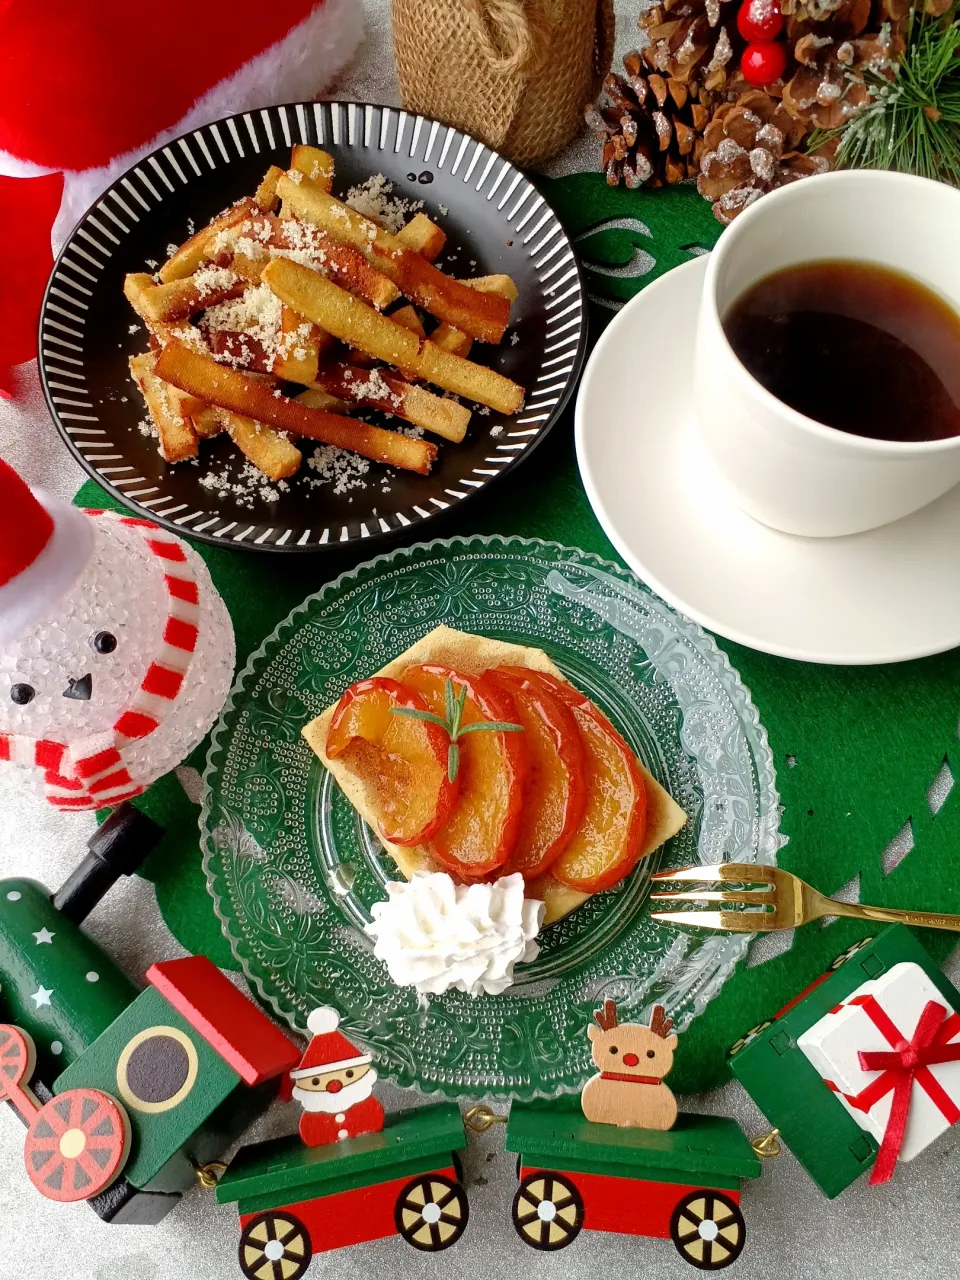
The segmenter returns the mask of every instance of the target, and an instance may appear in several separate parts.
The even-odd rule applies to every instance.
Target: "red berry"
[[[749,42],[768,42],[774,40],[783,27],[783,20],[780,8],[779,0],[744,0],[737,17],[737,26],[742,37]]]
[[[744,78],[752,85],[762,87],[770,84],[778,79],[783,73],[786,67],[786,52],[783,44],[770,42],[749,44],[743,53],[741,60],[741,71]]]

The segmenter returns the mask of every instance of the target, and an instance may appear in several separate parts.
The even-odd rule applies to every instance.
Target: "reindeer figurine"
[[[590,1122],[665,1131],[672,1128],[677,1118],[677,1104],[671,1089],[662,1081],[672,1067],[678,1036],[669,1034],[672,1026],[660,1004],[654,1007],[649,1026],[637,1024],[618,1024],[615,1001],[606,999],[602,1010],[593,1013],[597,1025],[589,1024],[587,1033],[592,1045],[592,1059],[600,1071],[586,1083],[581,1095],[582,1112]]]

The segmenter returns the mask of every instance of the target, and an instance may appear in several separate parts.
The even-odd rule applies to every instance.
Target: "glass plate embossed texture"
[[[778,848],[779,805],[771,752],[750,695],[713,641],[700,627],[674,612],[624,569],[577,550],[523,538],[475,537],[415,545],[360,565],[302,603],[261,646],[239,676],[214,735],[206,771],[202,831],[205,871],[223,928],[250,982],[276,1013],[302,1031],[311,1008],[326,1002],[339,1007],[345,1028],[373,1050],[381,1073],[398,1084],[453,1096],[492,1092],[525,1099],[577,1090],[591,1071],[585,1028],[598,999],[614,997],[623,1021],[643,1016],[653,1002],[661,1001],[681,1032],[703,1008],[747,951],[746,937],[680,932],[650,919],[646,896],[654,867],[722,860],[773,862]],[[361,929],[396,868],[302,739],[300,729],[358,679],[367,677],[439,623],[540,648],[610,716],[642,760],[688,813],[687,828],[614,889],[598,895],[541,934],[541,954],[503,995],[472,998],[457,991],[427,998],[393,985]]]

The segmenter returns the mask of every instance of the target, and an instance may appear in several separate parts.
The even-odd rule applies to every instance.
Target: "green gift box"
[[[815,1023],[850,996],[865,982],[876,979],[901,961],[919,965],[954,1008],[960,1007],[960,995],[906,926],[894,924],[877,937],[863,941],[839,958],[835,965],[770,1020],[746,1034],[731,1050],[730,1063],[733,1073],[825,1195],[834,1198],[873,1165],[879,1148],[874,1138],[857,1124],[797,1045],[798,1038]]]

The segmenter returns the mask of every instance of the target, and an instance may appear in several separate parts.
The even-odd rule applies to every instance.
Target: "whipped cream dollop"
[[[375,941],[375,955],[386,964],[390,977],[399,986],[413,986],[421,994],[439,994],[453,988],[472,995],[500,993],[512,984],[515,963],[533,961],[540,951],[535,939],[542,924],[545,908],[543,901],[524,898],[524,878],[516,872],[492,883],[456,884],[447,873],[415,872],[410,882],[391,882],[386,885],[388,899],[372,906],[372,921],[365,930]]]

